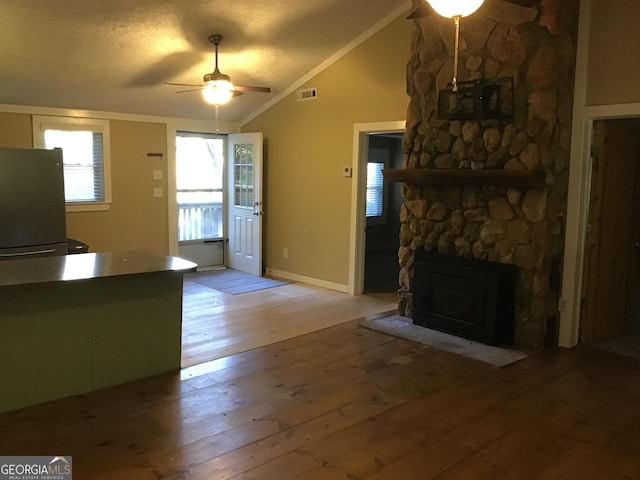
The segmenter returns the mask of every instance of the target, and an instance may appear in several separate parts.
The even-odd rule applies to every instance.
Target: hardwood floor
[[[296,283],[239,295],[232,295],[209,288],[193,281],[184,280],[182,362],[183,367],[195,365],[297,336],[372,314],[397,310],[397,294],[378,294],[354,296],[317,287]]]
[[[355,320],[169,374],[0,415],[0,454],[5,455],[72,455],[75,480],[138,479],[330,480],[493,479],[640,479],[640,362],[590,348],[549,350],[502,369],[359,327]]]

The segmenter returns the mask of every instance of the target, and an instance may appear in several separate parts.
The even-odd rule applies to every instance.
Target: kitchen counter
[[[195,270],[196,265],[183,259],[139,251],[117,253],[87,253],[62,256],[0,261],[0,383],[3,387],[0,397],[0,412],[95,390],[162,373],[179,370],[181,355],[183,273]]]
[[[160,255],[144,251],[130,251],[114,253],[105,252],[43,257],[26,259],[16,259],[0,261],[0,287],[44,283],[60,282],[130,275],[134,275],[163,272],[184,272],[195,271],[196,264],[180,258]]]

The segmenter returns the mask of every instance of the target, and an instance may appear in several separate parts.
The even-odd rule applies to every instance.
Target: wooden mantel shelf
[[[545,186],[546,173],[541,170],[532,171],[528,170],[494,169],[471,170],[467,169],[423,169],[383,169],[382,173],[386,180],[420,186],[431,185],[478,185],[537,188]]]

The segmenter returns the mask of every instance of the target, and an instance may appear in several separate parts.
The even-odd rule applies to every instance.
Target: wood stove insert
[[[492,345],[513,345],[515,307],[514,303],[517,269],[514,265],[420,251],[415,253],[413,285],[413,323]]]

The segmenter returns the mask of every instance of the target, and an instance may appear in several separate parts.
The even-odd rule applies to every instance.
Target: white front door
[[[229,150],[228,155],[229,168],[228,195],[228,266],[233,269],[258,276],[262,276],[262,155],[263,137],[262,133],[247,133],[243,134],[229,134],[228,139]]]

